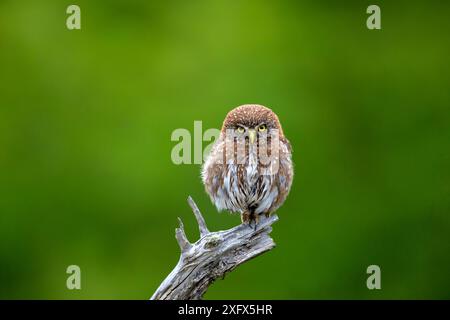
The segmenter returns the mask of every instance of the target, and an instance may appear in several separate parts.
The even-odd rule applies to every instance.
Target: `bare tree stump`
[[[224,278],[225,274],[231,271],[239,265],[275,247],[275,243],[269,234],[272,230],[271,225],[279,219],[275,214],[267,218],[262,215],[256,228],[243,224],[227,230],[214,232],[210,232],[200,211],[190,196],[188,202],[192,209],[198,223],[200,234],[200,239],[192,244],[187,239],[181,219],[179,218],[179,227],[174,231],[181,250],[179,262],[173,270],[161,284],[150,300],[200,300],[211,284],[218,278]]]

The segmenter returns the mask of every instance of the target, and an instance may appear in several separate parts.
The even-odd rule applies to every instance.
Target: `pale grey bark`
[[[181,254],[178,264],[161,284],[150,300],[182,300],[201,299],[208,288],[216,279],[223,277],[239,265],[275,247],[275,243],[269,235],[272,230],[271,225],[279,219],[275,214],[268,218],[262,216],[256,228],[242,224],[227,230],[214,232],[210,232],[200,211],[190,196],[188,201],[197,220],[201,237],[196,243],[190,243],[187,239],[181,219],[179,219],[180,226],[175,231],[175,235],[181,250]]]

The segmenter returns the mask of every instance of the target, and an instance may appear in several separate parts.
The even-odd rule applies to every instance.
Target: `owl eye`
[[[258,129],[259,132],[263,132],[267,130],[267,126],[264,124],[263,124],[259,126]]]
[[[236,131],[241,134],[244,133],[245,129],[243,127],[239,126],[240,127],[237,127]]]

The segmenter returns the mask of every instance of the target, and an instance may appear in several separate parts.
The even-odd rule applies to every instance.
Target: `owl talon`
[[[246,224],[250,225],[251,220],[250,218],[250,214],[247,212],[245,212],[241,214],[241,220],[242,224]]]
[[[259,216],[260,215],[256,214],[254,216],[254,225],[255,223],[254,228],[255,232],[257,229],[257,227],[259,223]]]
[[[241,220],[242,224],[246,224],[247,225],[251,228],[256,231],[258,223],[259,223],[259,215],[257,214],[253,214],[246,212],[245,212],[241,214]]]
[[[256,221],[252,219],[253,220],[250,220],[248,224],[249,228],[253,229],[251,230],[256,230],[257,225]]]
[[[251,228],[255,231],[256,231],[258,223],[259,223],[259,215],[257,214],[250,214],[249,217],[249,223],[248,223]],[[252,225],[253,223],[253,227]]]

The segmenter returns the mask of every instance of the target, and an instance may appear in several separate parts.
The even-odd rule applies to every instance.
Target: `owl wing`
[[[278,194],[277,198],[272,205],[269,211],[272,212],[278,209],[284,202],[290,190],[292,184],[294,172],[293,173],[292,150],[291,145],[287,139],[284,141],[280,141],[279,167],[276,175],[274,187],[278,188]]]
[[[224,177],[225,167],[223,163],[223,155],[224,145],[223,141],[218,140],[213,146],[210,153],[206,159],[202,169],[202,180],[206,191],[210,197],[213,203],[217,204],[218,191],[221,185],[223,185]],[[220,210],[225,209],[217,207]]]

